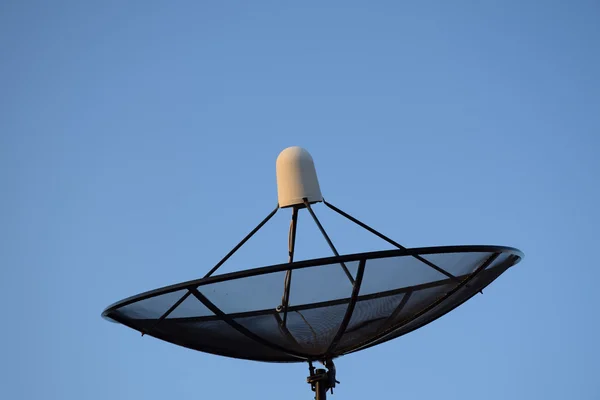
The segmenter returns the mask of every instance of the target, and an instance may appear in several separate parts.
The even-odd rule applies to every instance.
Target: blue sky
[[[325,198],[408,247],[461,244],[497,244],[517,247],[526,253],[524,261],[500,277],[487,290],[448,315],[412,334],[339,360],[337,399],[389,398],[448,399],[596,399],[600,398],[597,306],[599,226],[600,72],[600,6],[596,1],[425,2],[157,2],[3,1],[0,5],[0,178],[0,283],[3,311],[0,387],[6,399],[62,399],[267,398],[310,399],[306,365],[276,365],[223,358],[183,349],[100,319],[101,310],[114,301],[150,289],[202,276],[276,205],[275,160],[279,152],[290,145],[302,145],[313,154]],[[222,268],[225,272],[286,261],[289,213],[281,210],[268,226]],[[314,207],[341,253],[390,248],[319,206]],[[298,258],[329,255],[326,243],[309,231],[308,216],[300,214]]]

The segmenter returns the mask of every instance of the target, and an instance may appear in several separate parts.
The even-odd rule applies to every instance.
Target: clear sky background
[[[306,364],[277,365],[222,358],[177,347],[104,320],[99,315],[110,303],[143,291],[202,276],[276,205],[275,160],[280,151],[295,144],[307,148],[314,157],[324,195],[331,202],[409,247],[461,244],[494,244],[518,247],[526,258],[494,282],[487,290],[445,317],[404,337],[339,360],[336,399],[600,399],[598,324],[600,164],[600,3],[594,1],[442,1],[400,2],[51,1],[4,0],[0,4],[0,272],[1,320],[0,397],[8,399],[311,399]],[[222,269],[226,272],[286,261],[289,211],[282,211]],[[314,207],[341,253],[390,248],[319,205]],[[330,255],[326,243],[312,232],[307,214],[301,212],[298,239],[299,258]]]

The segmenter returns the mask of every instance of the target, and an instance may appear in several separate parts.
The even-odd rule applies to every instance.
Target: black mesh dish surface
[[[451,246],[374,252],[303,261],[224,274],[170,286],[140,294],[111,305],[102,313],[103,317],[159,339],[199,351],[237,358],[270,362],[322,361],[360,350],[395,338],[422,327],[452,310],[479,292],[510,267],[518,263],[524,255],[517,249],[497,246]],[[285,275],[288,270],[292,272],[288,307],[278,310],[284,290]],[[351,273],[351,281],[344,271],[343,265]]]

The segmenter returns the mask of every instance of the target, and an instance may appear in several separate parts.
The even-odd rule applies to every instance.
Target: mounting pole
[[[316,379],[315,384],[315,400],[326,400],[328,388],[327,386],[328,380],[326,371],[323,369],[317,369],[316,372],[317,375],[324,375],[324,378],[320,379]]]
[[[327,369],[315,369],[309,360],[309,367],[310,375],[307,379],[307,383],[311,384],[311,388],[315,393],[315,400],[326,400],[328,390],[333,394],[333,388],[340,383],[336,379],[336,373],[335,366],[332,360],[328,360],[323,363]]]

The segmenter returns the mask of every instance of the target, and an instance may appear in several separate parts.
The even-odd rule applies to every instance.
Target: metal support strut
[[[317,226],[321,232],[328,244],[335,256],[339,258],[339,254],[328,235],[321,224],[309,203],[307,199],[303,199],[305,206],[308,210]],[[344,272],[348,278],[351,284],[354,284],[354,279],[343,261],[340,261],[340,264]]]
[[[311,361],[309,361],[309,367],[310,375],[307,379],[307,383],[311,384],[311,390],[315,392],[315,400],[326,400],[327,393],[330,389],[332,395],[334,387],[341,382],[336,380],[336,371],[335,366],[332,360],[328,360],[323,363],[327,369],[315,369]]]
[[[213,273],[217,271],[217,269],[221,266],[240,248],[257,232],[272,218],[279,209],[279,204],[263,221],[262,221],[240,242],[224,257],[203,277],[205,278],[210,277]]]
[[[291,284],[292,270],[287,270],[284,283],[284,291],[281,303],[276,309],[277,313],[283,311],[284,315],[282,320],[281,325],[285,327],[287,320],[287,309],[289,302],[290,290]],[[291,219],[288,237],[288,256],[289,254],[288,262],[292,263],[294,259],[295,243],[297,225],[298,211],[298,207],[294,206],[292,212],[292,219]]]
[[[393,240],[382,234],[371,227],[338,208],[323,199],[323,203],[328,207],[334,211],[358,225],[364,229],[375,235],[398,248],[402,250],[407,250],[406,248]],[[417,259],[440,273],[455,281],[455,282],[460,283],[460,281],[457,277],[445,270],[439,267],[430,261],[426,259],[419,255],[413,255],[413,257]]]
[[[203,277],[205,278],[210,277],[221,266],[240,248],[274,216],[279,209],[279,205],[272,211],[248,234],[227,254]],[[150,332],[155,328],[178,307],[193,293],[189,289],[181,298],[170,307],[167,311],[163,313],[151,327],[142,332],[142,336]]]

